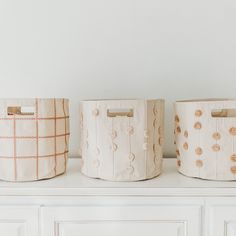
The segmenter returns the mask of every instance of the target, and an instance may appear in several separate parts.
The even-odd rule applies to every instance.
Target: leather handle
[[[35,113],[35,108],[33,107],[27,107],[13,106],[15,107],[11,106],[13,107],[7,107],[7,114],[10,115],[23,115],[21,116],[28,115],[34,115]]]
[[[216,109],[211,111],[211,116],[214,118],[225,118],[236,117],[236,109]]]
[[[108,109],[107,112],[107,116],[110,117],[133,117],[134,115],[133,109]]]

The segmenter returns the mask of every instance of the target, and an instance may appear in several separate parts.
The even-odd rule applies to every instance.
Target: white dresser
[[[117,183],[91,179],[80,174],[79,159],[70,159],[67,174],[50,180],[27,183],[16,183],[0,182],[0,236],[118,236],[236,236],[236,182],[214,182],[188,178],[181,175],[176,172],[175,164],[176,160],[172,159],[164,161],[164,173],[158,178],[147,181],[128,183]]]

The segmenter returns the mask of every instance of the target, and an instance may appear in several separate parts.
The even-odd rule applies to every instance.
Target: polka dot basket
[[[199,178],[213,180],[236,180],[236,100],[231,100],[219,99],[217,100],[211,100],[179,101],[175,103],[175,138],[177,161],[178,171],[185,175]]]
[[[97,101],[84,101],[80,103],[81,109],[81,135],[82,161],[82,173],[90,177],[114,181],[135,181],[149,179],[157,176],[161,173],[162,159],[163,130],[164,114],[164,100],[99,100]]]

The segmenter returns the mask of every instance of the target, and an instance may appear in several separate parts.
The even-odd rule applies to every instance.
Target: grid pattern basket
[[[0,179],[10,181],[31,181],[50,178],[65,172],[66,168],[68,153],[69,129],[69,107],[67,99],[1,99],[0,102]]]
[[[135,181],[153,178],[157,176],[161,173],[162,161],[162,153],[164,113],[164,100],[99,100],[97,101],[85,101],[81,102],[81,139],[82,157],[83,163],[81,172],[90,177],[114,181]]]
[[[212,180],[236,180],[236,100],[231,100],[220,99],[216,100],[207,100],[185,101],[180,101],[175,103],[175,123],[176,149],[178,170],[183,174],[188,176]]]

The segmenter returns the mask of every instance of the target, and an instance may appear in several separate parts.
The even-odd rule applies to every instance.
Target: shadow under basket
[[[83,101],[80,103],[81,115],[81,135],[82,159],[83,163],[82,168],[82,173],[90,177],[103,179],[113,181],[134,181],[150,179],[160,174],[162,165],[162,152],[164,121],[164,100],[98,100],[96,101]]]
[[[66,172],[66,167],[68,155],[69,129],[69,105],[67,99],[0,99],[0,179],[8,181],[31,181],[51,178]]]
[[[175,102],[175,141],[176,145],[177,163],[179,172],[187,176],[201,178],[201,179],[229,181],[236,180],[236,100],[218,99],[212,99],[210,100],[201,100],[181,101]]]

